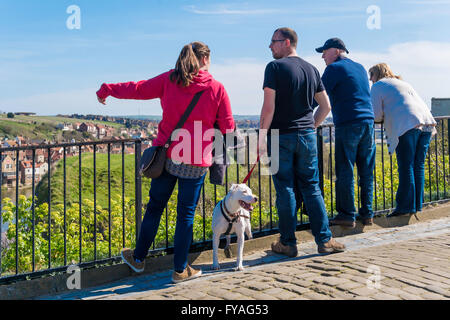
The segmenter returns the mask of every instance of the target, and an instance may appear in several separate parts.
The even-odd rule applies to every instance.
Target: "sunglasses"
[[[284,41],[287,39],[272,39],[271,42],[271,44],[274,44],[275,42]]]

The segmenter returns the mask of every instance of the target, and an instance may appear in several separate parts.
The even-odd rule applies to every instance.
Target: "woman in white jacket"
[[[371,96],[376,122],[384,121],[386,135],[389,153],[396,151],[399,176],[399,183],[396,195],[396,208],[388,217],[410,214],[414,214],[422,209],[425,175],[424,165],[427,152],[432,136],[436,133],[436,123],[428,107],[410,84],[404,81],[398,76],[394,75],[389,66],[383,62],[372,67],[369,71],[370,79],[373,83],[371,90]]]

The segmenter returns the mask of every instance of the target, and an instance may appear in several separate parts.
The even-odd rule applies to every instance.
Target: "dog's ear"
[[[230,188],[230,191],[233,191],[237,189],[238,188],[238,184],[232,184]]]

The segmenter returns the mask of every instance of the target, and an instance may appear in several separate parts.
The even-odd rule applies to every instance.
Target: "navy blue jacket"
[[[335,62],[327,66],[322,76],[322,80],[330,100],[332,108],[333,122],[336,127],[356,124],[362,122],[373,120],[374,116],[371,100],[369,82],[367,73],[362,65],[347,58],[339,58]]]

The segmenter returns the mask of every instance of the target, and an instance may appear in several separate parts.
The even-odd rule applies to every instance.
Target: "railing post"
[[[141,156],[141,140],[136,140],[135,143],[135,200],[136,198],[135,207],[136,229],[136,244],[139,236],[139,232],[142,220],[142,181],[141,177],[139,173],[139,167]]]
[[[323,198],[324,196],[324,189],[323,168],[323,128],[318,126],[317,131],[317,147],[318,159],[319,179],[319,183]]]

